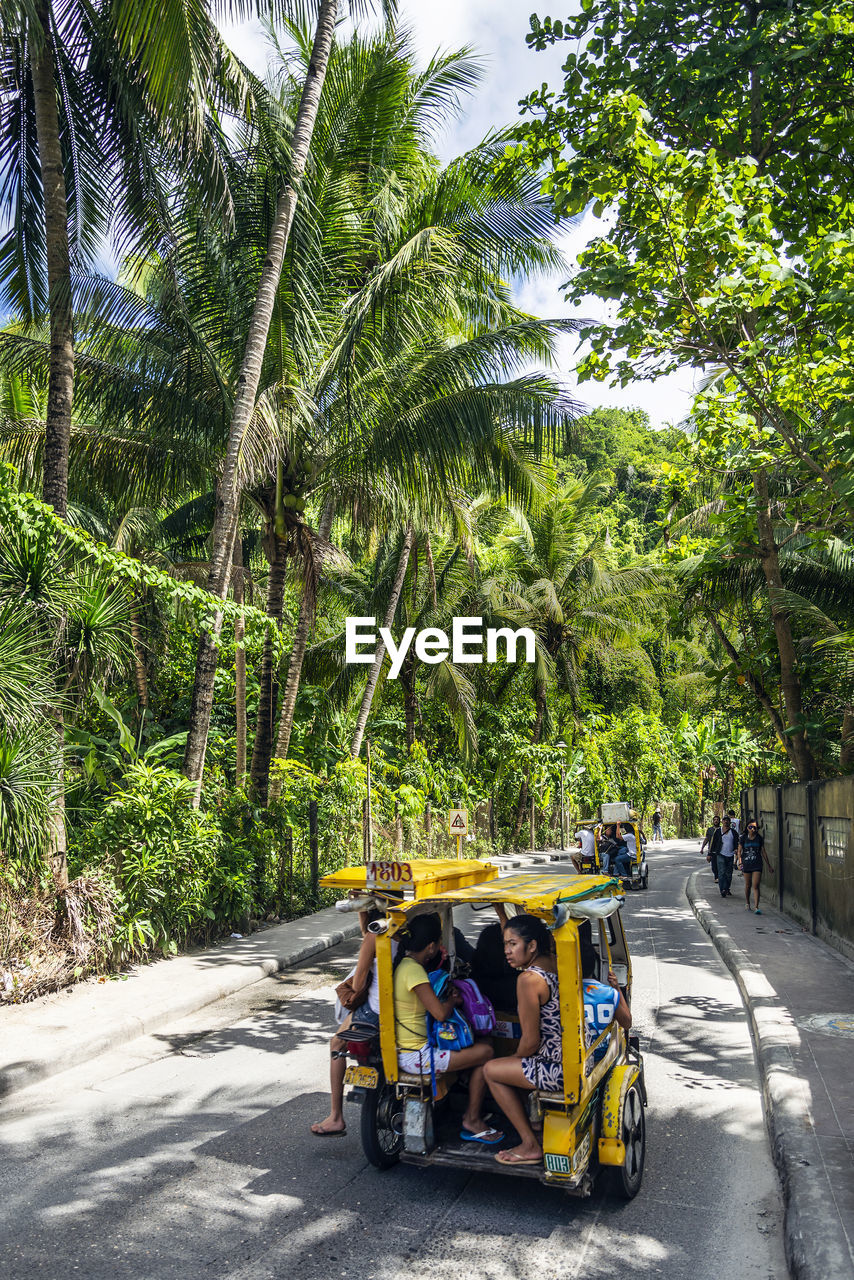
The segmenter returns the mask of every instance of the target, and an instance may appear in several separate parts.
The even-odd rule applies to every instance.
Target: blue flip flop
[[[477,1134],[463,1128],[460,1133],[461,1140],[467,1142],[477,1142],[488,1146],[499,1145],[504,1139],[504,1135],[501,1131],[491,1128],[484,1129]]]

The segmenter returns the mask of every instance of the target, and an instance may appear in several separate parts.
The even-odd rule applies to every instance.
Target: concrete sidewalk
[[[112,1050],[335,945],[359,934],[358,916],[328,908],[309,916],[271,927],[241,939],[233,939],[198,952],[133,968],[128,974],[104,980],[93,979],[28,1004],[0,1009],[0,1097]]]
[[[786,1212],[785,1239],[788,1263],[794,1280],[846,1280],[854,1274],[854,964],[765,903],[759,916],[745,909],[742,876],[735,874],[731,898],[721,898],[710,871],[705,867],[690,876],[686,890],[692,908],[737,981],[748,1013],[763,1087],[766,1116],[774,1157],[781,1179]]]

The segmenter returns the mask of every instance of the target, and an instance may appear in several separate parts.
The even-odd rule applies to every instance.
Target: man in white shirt
[[[730,820],[731,827],[736,837],[736,843],[738,842],[738,838],[740,834],[740,821],[736,816],[735,811],[730,809],[726,812]]]
[[[730,888],[732,879],[734,859],[738,844],[738,838],[732,827],[730,818],[727,814],[722,820],[720,830],[713,834],[711,848],[717,855],[718,881],[721,897],[731,896]]]
[[[589,867],[595,863],[595,841],[593,829],[587,828],[581,828],[576,832],[577,846],[580,853],[571,855],[571,859],[577,871],[581,874],[585,861]]]

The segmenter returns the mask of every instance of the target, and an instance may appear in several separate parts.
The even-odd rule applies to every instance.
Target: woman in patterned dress
[[[504,949],[507,960],[520,974],[517,985],[518,1011],[522,1034],[514,1056],[491,1059],[484,1067],[488,1086],[494,1098],[521,1138],[520,1146],[497,1152],[495,1159],[504,1164],[538,1164],[543,1158],[542,1148],[528,1121],[526,1110],[517,1090],[553,1092],[562,1090],[561,1029],[557,975],[551,935],[542,921],[530,915],[517,915],[508,922],[504,930]]]
[[[495,1058],[485,1064],[484,1070],[488,1086],[494,1098],[519,1135],[520,1146],[497,1152],[495,1159],[504,1165],[537,1164],[543,1160],[542,1147],[528,1120],[526,1109],[518,1091],[563,1092],[562,1033],[558,983],[552,936],[542,921],[530,915],[516,915],[504,928],[505,954],[510,964],[521,972],[517,983],[518,1011],[522,1034],[515,1055]],[[609,991],[613,999],[610,1015],[622,1026],[631,1026],[631,1013],[617,987],[615,991],[598,982],[585,982],[585,1010],[587,1014],[588,987]],[[594,1036],[588,1029],[588,1043]],[[590,944],[587,949],[596,956]]]

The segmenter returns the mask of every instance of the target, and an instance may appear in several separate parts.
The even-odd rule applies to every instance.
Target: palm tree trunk
[[[350,750],[351,758],[358,758],[374,694],[386,651],[384,643],[380,642],[376,651],[375,660],[371,668],[364,693]],[[413,541],[413,530],[411,525],[407,525],[383,625],[388,629],[392,626],[403,585]]]
[[[410,648],[401,669],[400,678],[403,690],[407,748],[411,749],[417,737],[415,732],[418,707],[416,692],[415,660],[414,651]]]
[[[275,758],[287,759],[303,662],[313,618],[315,605],[314,593],[306,590],[303,595],[289,663],[282,704],[275,754]],[[329,539],[334,515],[334,504],[331,498],[325,502],[318,531],[319,545],[316,578],[321,575],[323,561],[323,544]],[[274,780],[268,787],[268,797],[270,801],[278,799],[282,785]]]
[[[144,649],[136,604],[132,599],[129,608],[130,627],[133,655],[134,676],[137,693],[140,705],[140,719],[143,718],[148,705],[149,695],[147,676],[143,654]]]
[[[222,475],[218,488],[213,535],[213,547],[207,586],[211,593],[223,599],[226,593],[239,497],[237,468],[241,444],[255,407],[262,365],[286,249],[319,106],[337,18],[338,0],[320,0],[315,36],[308,69],[295,122],[291,151],[290,180],[280,194],[251,318],[233,408]],[[183,767],[184,775],[196,783],[195,803],[199,800],[213,697],[213,685],[217,662],[217,640],[223,621],[218,613],[209,631],[200,633],[190,720]]]
[[[771,613],[779,657],[781,686],[788,724],[787,737],[791,740],[793,758],[800,781],[808,781],[816,775],[815,763],[803,725],[802,691],[797,671],[795,647],[788,615],[777,603],[777,592],[784,588],[779,566],[778,548],[774,537],[773,524],[766,471],[761,467],[754,475],[754,490],[757,501],[757,526],[761,565],[768,589]]]
[[[68,465],[74,382],[74,359],[67,196],[61,144],[49,2],[40,0],[36,10],[38,26],[30,35],[30,69],[32,81],[39,160],[43,189],[50,339],[50,349],[42,498],[64,519],[67,513]],[[51,713],[56,737],[54,798],[49,846],[54,885],[59,892],[68,886],[64,785],[64,726],[62,710],[56,709]]]
[[[50,356],[44,456],[43,499],[64,519],[67,512],[68,468],[74,381],[74,359],[67,194],[60,137],[54,55],[51,35],[49,2],[40,0],[36,9],[41,32],[35,31],[30,44],[30,69],[32,78],[39,158],[43,189],[47,275],[49,296]]]
[[[272,636],[268,633],[265,639],[261,666],[259,703],[250,773],[252,789],[256,799],[262,806],[266,806],[270,763],[272,756],[278,689],[278,681],[274,665],[276,654]],[[266,614],[279,626],[282,619],[285,574],[287,558],[285,540],[272,530],[274,552],[268,575],[267,600]]]
[[[854,763],[854,706],[846,706],[844,709],[841,736],[840,768],[844,771],[849,771]]]
[[[544,683],[538,681],[535,692],[535,720],[532,735],[532,745],[537,745],[540,741],[543,727],[546,704],[546,691]],[[521,786],[514,829],[510,843],[515,845],[518,840],[524,819],[528,799],[530,766],[528,766]]]
[[[437,608],[437,584],[433,557],[430,536],[428,532],[425,539],[425,557],[428,573],[432,603],[434,610]]]
[[[242,608],[245,594],[244,588],[242,539],[238,533],[235,539],[232,559],[234,580],[233,593],[235,602],[242,607],[235,620],[235,705],[236,727],[236,755],[235,780],[238,787],[245,786],[247,750],[246,683],[245,622]]]

